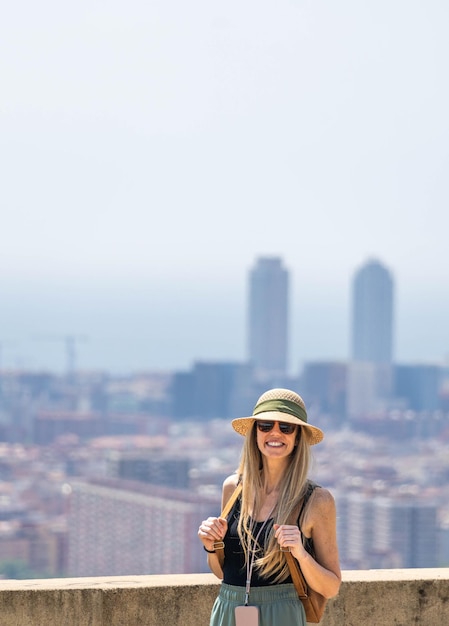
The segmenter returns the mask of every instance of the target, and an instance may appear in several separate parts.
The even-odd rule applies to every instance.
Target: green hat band
[[[268,400],[260,403],[254,408],[253,415],[256,416],[261,413],[275,411],[292,415],[307,423],[307,413],[301,406],[294,402],[287,400],[278,400]]]

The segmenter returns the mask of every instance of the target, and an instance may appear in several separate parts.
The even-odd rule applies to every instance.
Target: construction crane
[[[66,374],[68,379],[73,378],[77,368],[77,351],[76,347],[78,342],[87,341],[88,337],[85,335],[67,334],[69,335],[46,335],[37,337],[35,339],[51,341],[61,341],[65,344],[66,362]]]

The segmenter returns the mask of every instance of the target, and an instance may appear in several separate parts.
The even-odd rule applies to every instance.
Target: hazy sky
[[[354,271],[369,257],[377,257],[393,271],[396,284],[396,354],[398,360],[439,360],[449,354],[449,180],[449,37],[449,5],[446,0],[308,1],[227,0],[85,1],[70,4],[48,0],[20,0],[4,5],[0,27],[0,209],[0,341],[3,366],[64,368],[63,343],[37,337],[82,334],[87,337],[78,350],[79,366],[116,370],[185,368],[196,359],[240,359],[245,357],[246,285],[248,271],[259,255],[279,254],[292,274],[291,362],[293,371],[304,358],[347,358],[349,350],[350,283]]]

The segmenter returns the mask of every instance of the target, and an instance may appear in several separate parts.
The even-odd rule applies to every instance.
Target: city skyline
[[[114,291],[100,284],[96,290],[80,285],[64,290],[63,285],[40,287],[39,292],[31,290],[26,299],[13,306],[18,293],[4,294],[6,305],[2,312],[2,335],[0,339],[1,367],[13,369],[46,369],[59,372],[67,371],[71,357],[76,368],[101,370],[124,374],[145,370],[186,370],[196,361],[245,361],[247,357],[247,307],[248,303],[247,280],[249,267],[244,269],[235,292],[217,289],[214,300],[210,289],[196,293],[194,299],[186,299],[180,309],[175,305],[179,292],[167,290],[169,305],[155,310],[151,292],[128,285]],[[298,279],[288,262],[283,258],[290,271],[290,370],[296,374],[305,361],[324,360],[350,360],[351,307],[351,281],[360,264],[354,267],[344,291],[298,292]],[[396,278],[395,269],[390,267],[397,291],[395,307],[396,363],[447,362],[449,341],[444,308],[432,313],[433,323],[425,327],[422,305],[418,299],[410,312],[404,305],[402,284]],[[70,354],[70,337],[74,353]],[[303,303],[299,295],[306,296]]]
[[[395,355],[398,360],[442,360],[449,354],[449,276],[446,235],[449,229],[447,165],[449,87],[441,77],[448,73],[449,43],[446,32],[449,7],[433,0],[424,4],[378,1],[374,6],[348,0],[338,3],[290,1],[213,4],[204,1],[122,4],[80,2],[76,8],[28,1],[7,5],[1,25],[3,98],[0,107],[1,148],[0,311],[1,362],[7,367],[66,369],[63,341],[36,341],[36,335],[85,335],[89,339],[76,347],[78,366],[119,371],[184,368],[196,359],[244,359],[246,341],[246,272],[259,256],[281,256],[292,276],[290,370],[309,358],[347,358],[350,347],[350,282],[354,269],[370,257],[380,258],[393,272],[397,285],[396,338]]]

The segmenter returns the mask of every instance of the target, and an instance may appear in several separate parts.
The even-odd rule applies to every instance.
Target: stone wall
[[[209,614],[220,584],[212,574],[180,575],[32,580],[26,581],[0,580],[0,626],[208,626]],[[343,582],[339,596],[328,603],[321,626],[447,626],[449,622],[449,569],[343,571]]]

